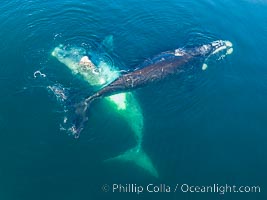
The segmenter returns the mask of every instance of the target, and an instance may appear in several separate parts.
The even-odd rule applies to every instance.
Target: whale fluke
[[[105,162],[114,161],[130,162],[133,163],[141,168],[153,176],[158,178],[158,173],[151,160],[148,155],[144,152],[141,146],[142,142],[142,141],[139,137],[137,141],[137,146],[115,157],[105,160]],[[76,105],[76,111],[75,109],[76,117],[74,122],[75,126],[75,134],[78,138],[80,132],[83,130],[84,125],[87,121],[88,119],[86,116],[86,112],[88,108],[90,108],[91,105],[93,101],[101,97],[101,93],[95,93],[95,94],[89,97],[84,101]]]
[[[129,162],[133,163],[147,172],[153,176],[157,178],[159,177],[158,173],[151,160],[149,157],[143,150],[140,146],[137,146],[115,157],[105,160],[105,162],[118,161],[125,162]]]

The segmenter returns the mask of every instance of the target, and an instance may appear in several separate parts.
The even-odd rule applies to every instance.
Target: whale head
[[[209,59],[210,56],[215,55],[219,55],[218,60],[222,59],[233,52],[233,45],[230,41],[216,40],[218,41],[213,41],[210,45],[210,50],[207,54],[204,62],[202,66],[202,70],[206,70],[208,66],[205,62]]]
[[[186,49],[182,48],[175,49],[174,54],[174,55],[178,57],[182,57],[188,55],[191,57],[201,57],[205,59],[207,59],[211,56],[217,54],[215,55],[220,55],[220,58],[224,58],[227,55],[231,54],[233,51],[233,45],[230,41],[224,40],[217,40],[207,44],[205,44],[197,47],[191,48]]]
[[[213,55],[219,53],[224,53],[222,54],[227,55],[232,54],[233,50],[233,45],[230,41],[224,40],[226,41],[222,40],[216,40],[218,41],[213,41],[211,44],[211,50],[210,54]]]
[[[224,57],[227,55],[231,54],[233,51],[233,45],[230,41],[222,40],[217,40],[207,44],[206,44],[196,48],[192,51],[194,56],[200,56],[209,57],[212,55],[219,54]]]
[[[199,58],[200,57],[203,62],[202,70],[204,70],[207,68],[207,64],[205,63],[211,56],[216,55],[218,58],[218,60],[222,59],[233,52],[233,45],[230,41],[224,40],[217,40],[208,44],[204,44],[204,45],[189,49],[187,52],[191,57],[195,57]],[[178,49],[174,51],[176,56],[181,56],[186,55],[185,52]]]

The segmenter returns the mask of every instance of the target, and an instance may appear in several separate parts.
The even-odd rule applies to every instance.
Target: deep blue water
[[[218,1],[212,0],[188,1],[175,0],[161,1],[157,0],[145,1],[130,0],[96,1],[75,0],[71,1],[9,1],[3,0],[0,4],[0,132],[0,200],[89,199],[149,199],[265,199],[267,195],[266,191],[267,145],[267,108],[266,104],[267,96],[267,2],[263,0]],[[191,78],[175,79],[141,89],[135,92],[144,116],[144,138],[143,147],[154,163],[160,175],[158,179],[151,176],[135,166],[128,163],[103,163],[102,161],[123,151],[133,145],[134,141],[129,126],[100,103],[95,105],[91,112],[92,118],[87,129],[78,140],[59,130],[59,125],[63,117],[62,108],[52,95],[45,89],[45,83],[34,79],[32,74],[37,70],[44,71],[53,82],[84,88],[84,83],[79,77],[75,77],[51,55],[52,50],[60,44],[94,49],[107,35],[112,35],[114,42],[112,57],[119,65],[120,69],[133,69],[147,58],[164,51],[188,45],[192,46],[206,43],[217,39],[230,40],[234,46],[234,52],[221,61],[211,61],[207,70],[201,73],[193,74]],[[133,193],[104,193],[101,189],[101,185],[114,183],[145,185],[149,183],[163,183],[171,185],[187,183],[193,185],[223,184],[238,185],[261,185],[261,193],[229,194],[163,193],[138,195]]]

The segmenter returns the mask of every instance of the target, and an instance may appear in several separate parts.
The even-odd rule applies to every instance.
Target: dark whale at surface
[[[101,89],[91,96],[87,97],[86,99],[75,106],[75,111],[74,128],[75,134],[79,135],[83,128],[85,123],[88,119],[86,115],[88,109],[93,101],[99,98],[105,97],[120,93],[125,92],[146,86],[155,82],[158,82],[167,78],[173,75],[176,75],[194,68],[205,70],[207,65],[203,64],[207,58],[211,55],[222,51],[226,51],[225,55],[230,54],[233,52],[232,43],[228,41],[218,40],[204,45],[192,48],[184,49],[176,49],[172,51],[164,52],[160,54],[149,60],[145,61],[142,68],[133,71],[122,75],[108,85]]]

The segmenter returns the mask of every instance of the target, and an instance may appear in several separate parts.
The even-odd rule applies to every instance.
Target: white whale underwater
[[[147,172],[153,176],[158,177],[158,173],[156,169],[148,155],[144,152],[142,148],[143,132],[143,118],[142,111],[137,101],[132,92],[128,92],[126,93],[121,93],[110,96],[104,98],[106,103],[109,104],[110,108],[113,108],[115,112],[122,116],[131,128],[135,136],[136,142],[136,146],[125,152],[113,158],[107,160],[115,160],[128,161],[133,163],[142,168]],[[92,86],[103,87],[108,84],[112,82],[120,76],[120,74],[118,70],[107,63],[103,61],[100,61],[97,66],[99,73],[95,73],[94,71],[82,68],[80,64],[79,64],[82,58],[88,54],[85,49],[77,47],[67,47],[60,45],[53,50],[52,55],[60,62],[67,66],[71,71],[75,75],[79,74],[86,82]],[[223,58],[227,55],[232,53],[233,51],[232,43],[229,41],[225,41],[219,40],[211,43],[211,47],[212,46],[216,47],[218,43],[220,47],[215,49],[210,55],[213,55],[224,51],[226,54],[221,55],[219,59]],[[174,51],[174,55],[179,57],[184,53],[183,49],[179,48]],[[205,60],[202,66],[202,70],[206,70],[208,66],[205,62],[209,57],[209,55]],[[207,45],[203,45],[199,50],[206,50]],[[111,37],[107,37],[107,39],[103,42],[107,42],[107,40],[112,39]]]
[[[114,112],[121,116],[130,127],[131,128],[136,140],[136,146],[121,154],[113,158],[108,159],[107,161],[117,160],[120,161],[132,162],[153,176],[158,177],[158,173],[151,160],[148,155],[144,152],[142,148],[143,134],[143,126],[144,120],[141,108],[133,93],[128,92],[114,95],[104,98],[106,104],[108,104],[110,108],[114,110]],[[120,73],[117,68],[116,68],[101,60],[97,66],[99,73],[95,73],[90,70],[84,70],[79,64],[80,60],[87,55],[86,49],[79,47],[66,47],[63,45],[58,45],[52,52],[52,56],[54,56],[58,61],[62,63],[70,69],[73,75],[80,75],[86,82],[92,86],[100,87],[110,83],[120,76]],[[112,37],[108,36],[103,43],[111,43]]]

